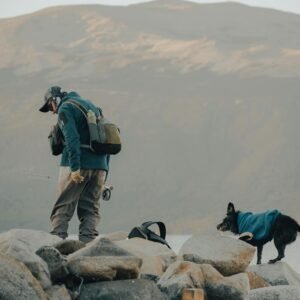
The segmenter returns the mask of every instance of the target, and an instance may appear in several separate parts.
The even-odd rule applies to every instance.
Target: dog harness
[[[277,218],[281,213],[277,210],[269,210],[263,213],[254,214],[250,212],[238,212],[238,216],[237,220],[238,226],[238,233],[241,234],[245,232],[250,232],[253,234],[253,238],[252,243],[266,243],[272,239],[272,232],[273,226]]]

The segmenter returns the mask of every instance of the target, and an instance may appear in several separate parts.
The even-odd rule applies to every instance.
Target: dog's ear
[[[227,214],[230,214],[235,213],[235,209],[234,204],[230,202],[228,205],[227,210]]]

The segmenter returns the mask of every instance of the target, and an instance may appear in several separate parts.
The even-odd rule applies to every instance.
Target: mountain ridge
[[[74,90],[103,108],[105,114],[120,126],[124,145],[121,154],[112,158],[109,181],[115,188],[110,202],[101,204],[102,219],[101,228],[105,231],[128,229],[147,220],[162,219],[172,233],[191,233],[213,227],[222,216],[229,201],[233,201],[239,209],[258,211],[276,207],[300,220],[298,181],[300,175],[299,144],[297,139],[299,124],[298,114],[300,109],[298,85],[300,70],[299,60],[300,52],[300,16],[243,6],[240,14],[223,5],[206,6],[195,4],[200,9],[190,10],[161,10],[159,14],[154,10],[135,5],[126,7],[89,6],[54,8],[0,22],[1,41],[0,74],[1,100],[0,105],[1,201],[3,209],[0,220],[0,231],[16,226],[45,229],[49,227],[48,217],[56,197],[58,159],[50,156],[47,138],[50,126],[56,121],[56,117],[38,112],[45,90],[51,85],[60,85],[67,91]],[[257,17],[256,22],[248,23],[253,13]],[[70,229],[75,232],[77,224],[75,220]]]

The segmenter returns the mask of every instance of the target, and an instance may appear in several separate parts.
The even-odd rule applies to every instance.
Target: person
[[[46,92],[44,98],[44,104],[39,110],[44,113],[51,111],[58,116],[58,125],[62,132],[64,139],[64,146],[61,159],[60,166],[58,183],[59,187],[59,195],[51,213],[52,234],[56,235],[64,239],[68,237],[68,227],[76,208],[79,221],[79,240],[85,243],[90,242],[98,236],[97,226],[100,220],[99,208],[100,206],[100,198],[107,176],[109,169],[109,162],[110,156],[105,154],[99,154],[92,152],[88,147],[83,147],[89,144],[89,131],[86,119],[82,111],[67,100],[71,100],[81,105],[88,110],[94,111],[98,117],[101,111],[90,101],[82,98],[77,92],[63,92],[60,86],[52,86]]]

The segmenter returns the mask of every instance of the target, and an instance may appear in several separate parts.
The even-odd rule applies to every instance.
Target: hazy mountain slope
[[[0,76],[1,99],[0,104],[0,167],[1,207],[0,230],[18,226],[47,229],[49,225],[48,217],[56,197],[57,159],[50,156],[47,139],[50,124],[55,122],[55,116],[41,114],[37,110],[41,104],[44,91],[49,85],[58,84],[69,90],[75,89],[84,96],[98,103],[109,117],[120,125],[125,148],[120,155],[112,158],[110,181],[115,187],[111,202],[102,204],[102,231],[127,229],[143,221],[161,219],[166,222],[169,230],[180,232],[194,232],[213,225],[223,213],[228,201],[233,201],[244,210],[282,209],[300,220],[299,196],[300,160],[300,145],[298,137],[300,102],[298,85],[300,73],[300,16],[266,9],[258,9],[236,4],[203,5],[178,1],[159,1],[127,7],[109,7],[97,5],[56,7],[25,16],[0,21],[0,33],[1,37]],[[72,231],[77,230],[73,222]]]

